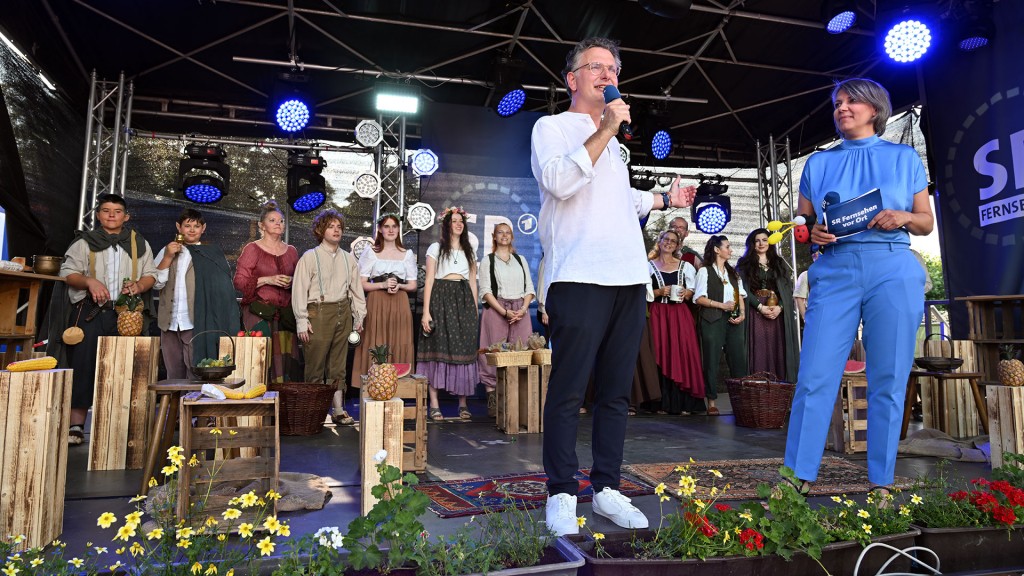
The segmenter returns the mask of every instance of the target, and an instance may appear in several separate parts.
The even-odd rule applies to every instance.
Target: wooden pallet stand
[[[90,432],[89,455],[87,466],[89,471],[139,469],[143,468],[149,428],[148,421],[153,406],[146,386],[156,381],[159,367],[160,341],[159,337],[137,337],[103,336],[98,339],[94,394]]]
[[[219,401],[206,397],[198,392],[191,392],[181,398],[181,445],[186,463],[194,454],[200,462],[198,467],[183,466],[179,471],[177,513],[179,518],[187,518],[196,505],[203,506],[202,512],[191,516],[191,525],[200,527],[209,515],[219,519],[218,530],[228,531],[242,522],[252,522],[256,513],[252,508],[242,510],[242,517],[231,523],[225,522],[220,514],[229,507],[229,500],[241,494],[217,495],[218,488],[226,488],[230,485],[246,491],[252,489],[261,499],[270,490],[278,490],[280,455],[279,429],[277,425],[279,414],[279,398],[277,392],[268,392],[259,398]],[[219,426],[220,434],[211,433],[213,429],[205,426],[210,416],[219,419],[248,417],[259,422],[256,426]],[[226,460],[206,458],[216,449],[239,449],[252,448],[257,455]],[[276,502],[273,502],[268,513],[276,515]],[[200,426],[190,426],[194,419]],[[200,500],[208,493],[204,503]]]
[[[960,368],[942,380],[942,394],[937,393],[938,381],[932,377],[922,377],[917,381],[922,403],[923,426],[944,432],[955,438],[973,437],[984,433],[979,421],[979,417],[969,380],[949,378],[958,373],[970,373],[976,371],[975,346],[972,341],[953,341],[953,356],[965,360]],[[929,340],[925,344],[925,355],[933,357],[950,357],[950,341]],[[944,405],[939,406],[940,396]]]
[[[989,420],[989,430],[991,453],[991,466],[996,468],[1004,464],[1003,454],[1008,452],[1019,454],[1024,454],[1024,387],[1011,387],[999,385],[988,385],[986,389]]]
[[[65,483],[67,468],[67,432],[69,425],[72,382],[72,371],[65,369],[25,372],[0,371],[0,536],[23,535],[27,538],[18,548],[39,547],[49,544],[61,534],[63,528]]]
[[[245,378],[245,383],[242,390],[247,391],[260,384],[269,385],[272,356],[272,347],[269,337],[234,337],[220,336],[218,358],[230,354],[234,351],[235,371],[230,374],[229,378]],[[243,417],[236,422],[230,420],[224,424],[248,427],[258,427],[262,425],[253,417]],[[240,455],[247,457],[253,457],[257,455],[254,448],[244,448]],[[239,456],[238,450],[231,450],[227,457]]]
[[[402,399],[404,404],[403,415],[404,424],[402,435],[403,450],[401,466],[402,472],[422,472],[426,470],[427,450],[427,424],[428,382],[425,376],[417,374],[412,374],[398,379],[397,384],[397,391],[394,398]],[[360,400],[367,398],[365,384],[360,390]]]
[[[850,454],[867,451],[867,383],[865,374],[844,374],[835,406],[826,444],[826,448],[839,452]]]
[[[545,378],[542,392],[540,373],[543,368],[546,376],[549,374],[550,366],[529,365],[531,366],[498,366],[496,375],[497,381],[496,393],[497,413],[497,426],[507,434],[514,435],[521,433],[542,433],[542,418],[547,379]]]
[[[380,483],[380,476],[376,466],[375,456],[383,449],[388,453],[384,462],[395,467],[401,467],[403,458],[403,420],[405,409],[403,399],[397,398],[381,401],[365,397],[361,399],[360,417],[361,514],[366,515],[379,500],[372,495],[372,488]]]
[[[985,373],[984,385],[998,384],[999,346],[1009,344],[1024,346],[1024,295],[990,295],[959,297],[955,300],[966,302],[968,317],[968,337],[975,345],[976,370]]]

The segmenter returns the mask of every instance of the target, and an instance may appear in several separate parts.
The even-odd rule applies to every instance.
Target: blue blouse
[[[822,203],[827,193],[837,192],[841,201],[849,200],[876,188],[881,190],[883,209],[912,211],[914,195],[927,187],[927,180],[923,165],[917,152],[909,146],[888,142],[874,135],[868,138],[842,141],[839,145],[829,150],[815,153],[806,162],[800,182],[800,194],[812,202],[819,223],[823,223]],[[909,244],[909,232],[904,228],[891,231],[871,229],[838,240],[843,243],[856,242],[893,242]]]

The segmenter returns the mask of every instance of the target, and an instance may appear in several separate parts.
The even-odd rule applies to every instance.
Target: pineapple
[[[1004,385],[1017,387],[1024,386],[1024,364],[1017,357],[1019,354],[1013,345],[1000,346],[1002,353],[1002,358],[998,365],[998,372],[1000,383]]]
[[[388,362],[391,355],[389,345],[384,344],[370,348],[369,353],[373,362],[369,369],[366,383],[368,395],[375,400],[388,400],[394,397],[397,391],[397,372],[395,366]]]
[[[122,336],[137,336],[142,333],[143,325],[143,301],[141,296],[123,294],[118,298],[116,306],[123,306],[122,311],[118,312],[117,319],[117,323],[118,333]]]

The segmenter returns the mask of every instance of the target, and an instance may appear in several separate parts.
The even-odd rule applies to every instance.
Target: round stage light
[[[980,36],[972,36],[961,40],[958,45],[960,50],[965,51],[972,51],[987,46],[990,40],[986,37]]]
[[[419,202],[412,205],[407,212],[406,220],[411,228],[421,231],[426,230],[433,226],[436,214],[432,207],[427,203]]]
[[[366,249],[372,246],[374,242],[373,238],[366,236],[356,237],[350,245],[351,254],[358,259]]]
[[[856,13],[848,10],[839,13],[832,17],[826,25],[826,30],[832,34],[839,34],[851,28],[856,22]]]
[[[672,143],[670,135],[665,130],[658,130],[655,134],[651,141],[651,149],[654,157],[659,160],[665,159],[669,154],[672,147]]]
[[[326,199],[326,195],[320,190],[309,191],[306,184],[299,187],[299,197],[294,200],[291,204],[294,211],[298,213],[305,213],[316,209],[323,205]]]
[[[439,168],[439,161],[437,155],[428,149],[421,149],[414,153],[411,162],[414,174],[421,176],[430,176]]]
[[[184,195],[188,200],[196,203],[205,204],[218,202],[223,196],[224,184],[220,179],[207,175],[196,175],[186,178],[183,183]]]
[[[356,140],[361,146],[370,148],[378,146],[383,139],[383,130],[380,124],[374,120],[367,119],[359,122],[355,129],[355,136]]]
[[[887,55],[893,60],[899,63],[908,63],[913,62],[923,57],[930,47],[932,42],[932,35],[928,26],[919,20],[911,19],[900,21],[893,25],[886,34],[884,42],[884,48]]]
[[[698,229],[705,234],[717,234],[724,230],[728,220],[726,212],[722,206],[716,203],[707,203],[697,209],[696,218],[696,224]]]
[[[624,164],[629,165],[631,160],[631,154],[629,149],[624,144],[620,142],[619,145],[620,158],[621,158]]]
[[[371,171],[358,175],[354,182],[354,187],[358,196],[369,199],[377,196],[381,188],[381,182],[379,176]]]
[[[508,92],[502,97],[497,106],[496,111],[499,116],[506,117],[513,115],[521,109],[525,102],[526,97],[525,90],[518,88]]]
[[[304,102],[298,99],[293,98],[282,102],[278,107],[276,113],[276,122],[279,127],[286,132],[295,132],[301,130],[307,126],[310,118],[310,110],[308,105]]]

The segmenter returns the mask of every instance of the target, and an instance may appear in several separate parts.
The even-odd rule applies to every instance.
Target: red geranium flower
[[[751,528],[747,528],[742,531],[739,538],[748,550],[762,549],[764,545],[763,542],[763,535]]]

